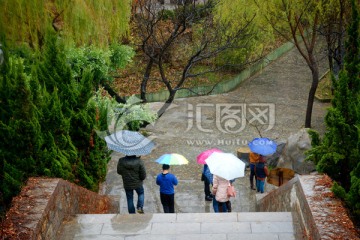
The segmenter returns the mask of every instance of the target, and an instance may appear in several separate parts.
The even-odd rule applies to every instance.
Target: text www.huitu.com
[[[248,141],[247,140],[237,139],[187,139],[189,140],[185,140],[187,145],[192,146],[232,146],[247,145],[248,143]]]

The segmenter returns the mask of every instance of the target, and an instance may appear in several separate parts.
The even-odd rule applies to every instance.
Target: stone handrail
[[[76,214],[115,213],[119,212],[118,202],[107,196],[101,195],[59,178],[29,178],[26,185],[22,190],[20,194],[13,199],[11,208],[7,212],[5,220],[3,224],[3,239],[56,239],[56,235],[63,221],[69,217]]]
[[[262,212],[293,212],[293,221],[296,226],[295,230],[300,239],[309,239],[313,240],[328,239],[359,239],[355,232],[353,223],[347,214],[347,212],[340,200],[334,197],[329,187],[319,184],[327,175],[297,175],[285,184],[269,193],[257,201],[256,210]],[[341,220],[335,221],[339,216],[341,214]]]

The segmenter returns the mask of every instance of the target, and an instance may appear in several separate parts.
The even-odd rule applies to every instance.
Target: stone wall
[[[118,203],[109,197],[98,194],[64,180],[56,178],[30,178],[26,185],[18,196],[13,199],[11,209],[7,212],[3,230],[4,234],[4,239],[55,239],[58,230],[64,220],[74,214],[119,213]]]
[[[262,212],[292,212],[297,235],[298,239],[309,239],[313,240],[324,239],[359,239],[356,234],[354,226],[345,209],[342,203],[339,199],[335,198],[330,189],[330,178],[325,175],[296,175],[293,179],[288,182],[257,201],[256,210]]]

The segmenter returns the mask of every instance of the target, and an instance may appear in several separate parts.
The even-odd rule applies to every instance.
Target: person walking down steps
[[[209,168],[207,164],[204,164],[201,180],[204,182],[204,189],[205,197],[205,201],[213,201],[213,196],[210,189],[210,185],[212,185],[212,179],[213,177],[211,173],[210,172]]]
[[[137,213],[144,214],[143,208],[144,204],[144,192],[143,181],[146,177],[146,170],[143,162],[139,157],[132,155],[134,156],[126,156],[119,159],[117,166],[117,173],[122,176],[123,182],[124,187],[126,195],[128,210],[129,214],[135,214],[135,208],[133,200],[134,196],[134,191],[138,194],[137,209]]]
[[[217,210],[216,208],[215,210],[215,204],[214,207],[214,212],[231,212],[231,205],[230,198],[227,193],[227,188],[230,182],[230,181],[223,178],[214,174],[213,177],[213,185],[212,192],[215,197],[216,205]]]
[[[160,197],[161,203],[163,207],[164,213],[175,213],[175,193],[174,186],[178,185],[178,180],[175,175],[169,172],[170,166],[171,165],[163,164],[162,169],[162,173],[158,174],[158,175],[156,179],[156,184],[160,186]]]
[[[263,156],[261,154],[258,162],[255,166],[256,184],[257,192],[264,193],[265,185],[265,181],[267,176],[269,176],[269,173],[268,168],[266,164],[266,158]]]
[[[256,185],[256,181],[255,184],[254,186],[255,170],[255,166],[258,161],[259,161],[260,157],[260,155],[253,152],[250,152],[249,157],[250,174],[250,187],[252,190],[256,190],[255,185]]]

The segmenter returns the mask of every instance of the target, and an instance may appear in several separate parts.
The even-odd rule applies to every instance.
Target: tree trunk
[[[175,90],[171,90],[171,91],[169,90],[170,95],[169,96],[167,100],[158,112],[157,113],[159,119],[162,115],[167,109],[171,104],[175,98],[175,95],[177,91]]]
[[[143,79],[141,85],[141,90],[140,88],[141,94],[141,99],[143,103],[145,103],[147,102],[146,95],[146,91],[147,85],[151,71],[152,67],[154,62],[152,58],[150,58],[145,71]]]
[[[126,103],[126,100],[120,97],[107,83],[103,82],[101,84],[104,88],[109,94],[111,97],[115,98],[115,100],[119,103]]]
[[[312,82],[308,97],[308,101],[307,106],[305,124],[305,128],[311,128],[311,122],[313,106],[316,91],[318,86],[319,78],[319,72],[317,64],[315,61],[313,56],[311,56],[311,58],[312,66],[310,66],[312,73]]]

